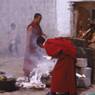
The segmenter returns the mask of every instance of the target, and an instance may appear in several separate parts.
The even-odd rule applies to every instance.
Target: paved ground
[[[23,58],[8,57],[0,57],[0,71],[7,71],[13,73],[15,77],[18,77],[23,75],[22,67],[23,63]],[[21,89],[16,91],[10,92],[8,92],[0,93],[0,95],[45,95],[45,92],[46,94],[48,90],[47,89],[43,90],[38,91],[40,90],[36,90],[30,89],[32,90],[26,89],[28,90],[24,89]],[[93,85],[88,89],[81,89],[83,88],[79,89],[78,88],[79,95],[90,95],[88,93],[95,93],[95,85]],[[94,95],[95,95],[95,94],[92,94]]]
[[[19,91],[9,92],[0,93],[0,95],[45,95],[46,94],[46,90],[42,91],[29,90],[17,90]]]

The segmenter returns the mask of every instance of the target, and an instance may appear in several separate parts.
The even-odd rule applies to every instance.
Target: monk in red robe
[[[77,52],[76,48],[72,42],[68,39],[60,37],[56,38],[49,39],[46,41],[41,37],[39,37],[37,41],[37,44],[42,47],[42,43],[43,45],[43,46],[46,50],[47,54],[50,56],[52,56],[52,58],[57,58],[58,60],[52,72],[51,88],[51,94],[49,95],[56,95],[56,92],[63,93],[67,93],[65,94],[61,94],[64,95],[76,95],[76,85],[75,70],[75,66],[76,54],[76,50]]]
[[[32,71],[37,65],[38,63],[39,65],[38,59],[39,61],[39,56],[42,56],[40,54],[42,53],[40,52],[41,50],[40,46],[39,48],[36,42],[37,38],[42,35],[46,35],[42,32],[41,26],[40,28],[40,24],[42,17],[43,16],[39,13],[36,13],[34,16],[34,18],[32,22],[31,21],[31,25],[30,23],[27,28],[26,39],[26,46],[25,50],[24,63],[23,68],[24,74],[25,76],[29,76],[30,72],[32,72]]]

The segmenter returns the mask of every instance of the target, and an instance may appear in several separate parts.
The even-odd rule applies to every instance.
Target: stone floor
[[[94,95],[95,95],[95,89],[95,85],[92,85],[92,86],[86,89],[82,88],[79,89],[78,87],[78,91],[79,95],[90,95],[91,92],[91,95]],[[93,93],[94,93],[94,94],[93,94]]]
[[[18,77],[23,75],[22,67],[23,65],[23,58],[11,57],[0,57],[0,71],[6,71],[14,74],[15,77]],[[0,93],[0,95],[46,95],[46,94],[48,90],[48,89],[43,90],[39,90],[27,89],[21,89],[16,91],[10,92],[6,92]],[[78,91],[79,95],[90,95],[90,93],[94,93],[93,95],[95,95],[95,89],[95,85],[93,85],[87,89],[80,88],[80,90],[78,87]]]

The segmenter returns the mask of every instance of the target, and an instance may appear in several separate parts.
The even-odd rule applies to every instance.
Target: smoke
[[[38,60],[37,59],[35,56],[34,60],[36,60],[37,64],[36,69],[35,67],[31,73],[32,75],[35,71],[37,74],[42,74],[47,73],[47,74],[51,71],[52,71],[53,68],[57,60],[58,59],[50,59],[48,58],[52,58],[48,56],[42,56],[42,59]]]
[[[16,84],[18,87],[29,88],[34,88],[38,89],[41,88],[45,88],[46,86],[46,84],[42,82],[41,78],[42,78],[43,75],[49,76],[51,74],[48,72],[52,71],[53,68],[57,60],[58,59],[52,59],[51,61],[51,57],[47,56],[46,57],[43,53],[42,56],[39,56],[39,60],[37,56],[34,57],[33,55],[32,59],[35,59],[33,60],[37,62],[36,66],[37,65],[30,73],[29,77],[27,78],[18,78]]]

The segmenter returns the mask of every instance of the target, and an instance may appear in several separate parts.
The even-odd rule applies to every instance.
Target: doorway
[[[89,26],[89,25],[93,20],[95,23],[95,1],[91,1],[87,2],[88,1],[82,2],[84,1],[80,2],[73,2],[72,5],[73,9],[72,14],[73,12],[73,19],[72,17],[73,21],[73,29],[75,32],[77,37],[79,30],[80,32],[81,27],[82,28],[85,30],[87,30]]]

